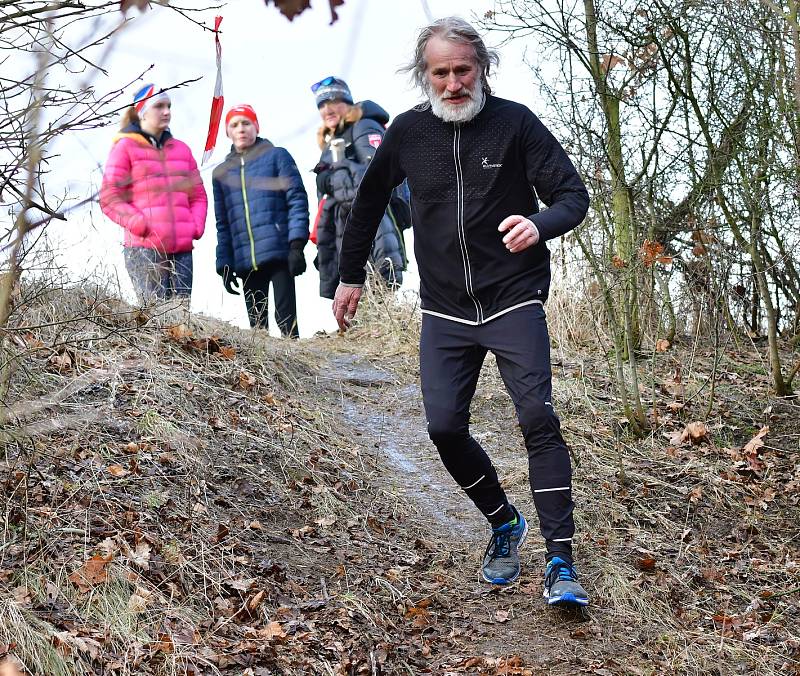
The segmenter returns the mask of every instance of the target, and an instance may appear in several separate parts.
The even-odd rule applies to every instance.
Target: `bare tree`
[[[790,1],[790,13],[776,12],[770,1],[727,0],[720,3],[668,0],[612,2],[597,0],[568,3],[557,0],[499,0],[496,12],[488,12],[484,25],[513,39],[535,39],[537,59],[534,71],[550,106],[540,111],[560,132],[590,186],[593,207],[584,226],[572,235],[600,288],[616,362],[617,384],[623,409],[634,428],[646,429],[647,422],[639,395],[636,353],[662,336],[672,341],[682,315],[676,304],[689,308],[682,325],[697,335],[716,334],[722,319],[734,332],[741,327],[734,318],[751,309],[750,333],[766,328],[776,394],[789,391],[781,378],[777,339],[782,327],[797,326],[797,263],[792,252],[798,235],[785,225],[798,221],[797,125],[797,28]]]

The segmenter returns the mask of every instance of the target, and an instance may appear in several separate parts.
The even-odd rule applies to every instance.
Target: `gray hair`
[[[499,63],[499,54],[493,49],[487,48],[483,40],[472,25],[459,17],[451,16],[436,20],[421,31],[418,37],[414,54],[413,60],[399,70],[400,73],[410,73],[412,82],[424,92],[428,88],[425,74],[427,66],[424,55],[425,49],[431,37],[436,37],[456,43],[471,45],[474,49],[476,61],[481,75],[482,89],[487,94],[492,93],[488,82],[491,66],[497,67]]]

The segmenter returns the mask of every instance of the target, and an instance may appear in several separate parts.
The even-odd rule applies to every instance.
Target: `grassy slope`
[[[19,403],[4,429],[4,530],[0,546],[0,644],[35,673],[393,673],[791,673],[798,665],[798,416],[792,402],[769,402],[765,375],[753,372],[756,352],[727,350],[717,372],[716,394],[706,441],[673,445],[668,437],[706,410],[712,357],[685,346],[657,355],[647,367],[657,383],[645,393],[658,412],[658,427],[648,440],[630,439],[619,425],[604,360],[591,344],[576,349],[556,340],[555,400],[577,461],[575,477],[581,573],[596,602],[589,618],[548,612],[540,603],[540,555],[534,542],[520,583],[504,592],[476,583],[476,543],[444,534],[421,505],[398,494],[369,431],[351,428],[342,413],[347,403],[386,412],[388,435],[401,415],[411,428],[422,425],[419,403],[405,385],[414,383],[417,321],[405,311],[386,311],[379,301],[363,308],[362,325],[346,340],[329,337],[289,344],[198,319],[187,328],[166,329],[167,316],[146,323],[122,305],[81,292],[44,298],[24,324],[83,313],[95,318],[66,327],[46,327],[17,332],[16,348],[21,354],[11,398]],[[495,369],[488,367],[474,407],[474,431],[491,447],[510,494],[532,516],[522,445]],[[324,363],[343,351],[392,375],[377,383],[339,375]],[[746,454],[741,447],[766,423],[770,428],[762,447]],[[673,377],[680,364],[682,395]],[[554,320],[556,338],[568,335]]]

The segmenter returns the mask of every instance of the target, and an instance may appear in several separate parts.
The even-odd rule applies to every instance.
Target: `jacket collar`
[[[170,130],[166,129],[161,135],[159,139],[143,130],[138,122],[133,122],[121,130],[114,138],[114,142],[124,138],[129,138],[143,144],[159,149],[163,148],[172,137]]]
[[[244,151],[245,152],[240,153],[236,150],[234,145],[232,145],[229,154],[225,157],[226,161],[237,160],[243,157],[248,160],[258,156],[275,147],[267,138],[256,137],[255,143]]]

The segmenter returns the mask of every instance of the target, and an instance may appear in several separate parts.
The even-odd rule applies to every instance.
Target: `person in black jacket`
[[[588,605],[588,596],[577,580],[571,546],[574,532],[570,458],[552,402],[548,334],[544,308],[550,282],[549,250],[544,242],[574,229],[585,218],[589,203],[587,190],[560,144],[527,107],[492,96],[487,80],[491,66],[499,61],[468,22],[452,17],[436,21],[421,32],[410,71],[429,101],[396,117],[364,176],[345,229],[340,258],[340,283],[332,306],[341,330],[346,330],[356,312],[364,279],[363,267],[373,234],[394,187],[406,178],[411,191],[416,259],[419,267],[422,320],[420,347],[421,384],[429,434],[449,472],[488,520],[493,532],[480,569],[484,580],[508,585],[520,575],[519,549],[528,534],[526,518],[507,500],[487,453],[469,433],[469,409],[485,354],[491,349],[513,401],[528,451],[531,489],[546,547],[544,595],[550,605]],[[537,197],[549,207],[540,213]]]
[[[317,141],[322,153],[316,168],[318,197],[322,202],[317,223],[316,240],[318,255],[315,263],[320,273],[320,296],[332,299],[339,281],[339,250],[346,220],[361,179],[383,138],[389,115],[382,107],[370,100],[354,104],[349,88],[343,80],[330,75],[311,87],[323,122],[317,133]],[[373,239],[367,262],[393,288],[400,287],[406,262],[402,231],[401,204],[396,203],[386,208]],[[343,144],[343,157],[335,161],[331,143],[338,140]]]
[[[298,332],[294,277],[304,273],[306,266],[303,249],[309,237],[308,200],[297,166],[287,150],[275,146],[268,140],[258,137],[259,126],[255,111],[251,106],[244,104],[231,108],[226,115],[226,133],[232,141],[231,151],[225,160],[214,169],[212,180],[217,230],[216,267],[227,292],[238,296],[241,279],[250,325],[254,328],[268,328],[268,303],[269,285],[273,286],[275,305],[275,320],[283,336],[298,337]]]

